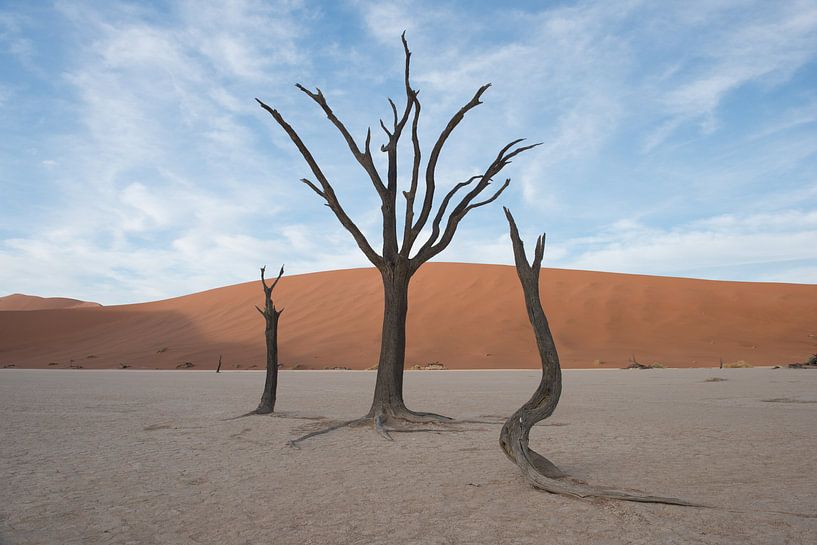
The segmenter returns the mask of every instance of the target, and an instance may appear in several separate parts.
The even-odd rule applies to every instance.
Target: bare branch
[[[327,198],[324,192],[319,189],[316,185],[309,180],[305,178],[302,178],[301,181],[311,188],[313,191],[323,198]]]
[[[524,244],[519,234],[516,223],[510,211],[507,207],[502,207],[508,222],[513,248],[516,267],[521,279],[528,276],[534,280],[523,280],[523,284],[527,282],[532,284],[527,288],[538,293],[538,281],[545,248],[545,233],[537,237],[533,259],[529,264],[524,248]]]
[[[466,212],[478,207],[486,205],[496,200],[504,191],[510,184],[510,178],[507,178],[501,187],[490,198],[470,205],[466,208]]]
[[[398,118],[398,112],[397,107],[393,100],[388,100],[392,111],[393,119],[393,128],[390,132],[384,122],[380,120],[381,126],[388,137],[388,142],[381,147],[381,151],[388,153],[387,195],[383,200],[383,257],[385,262],[391,262],[396,258],[399,251],[397,233],[396,203],[398,184],[398,144],[405,126],[416,103],[416,93],[411,89],[410,78],[410,52],[404,40],[406,103],[402,118]]]
[[[364,148],[365,152],[361,152],[352,136],[346,127],[336,116],[326,100],[319,88],[313,93],[299,83],[295,86],[308,96],[321,107],[329,120],[334,124],[345,140],[354,157],[369,175],[374,186],[381,195],[385,191],[385,187],[375,166],[370,151],[369,153],[370,131],[367,135],[366,144]]]
[[[510,163],[510,159],[521,153],[542,145],[542,142],[541,142],[530,145],[521,147],[517,149],[513,152],[505,156],[504,160],[506,164]],[[521,141],[525,139],[519,140]]]
[[[332,187],[309,150],[296,132],[284,119],[278,111],[270,107],[261,100],[256,98],[260,106],[267,111],[284,130],[302,155],[318,181],[321,187],[328,206],[333,211],[340,222],[352,235],[359,247],[370,261],[378,268],[382,266],[383,260],[373,249],[363,234],[342,207]]]
[[[272,292],[272,291],[280,280],[284,273],[284,265],[282,265],[278,275],[276,279],[272,284],[270,288],[270,292]]]
[[[537,278],[538,278],[540,269],[544,254],[545,247],[546,233],[544,233],[537,238],[532,266],[532,268]]]
[[[395,104],[389,97],[389,101],[393,114],[393,132],[386,131],[389,136],[389,142],[380,148],[383,152],[387,152],[393,149],[396,151],[396,147],[412,109],[417,92],[412,90],[410,82],[410,59],[411,55],[405,35],[405,30],[401,36],[405,58],[405,65],[404,80],[406,91],[406,106],[402,116],[398,121],[398,112]]]
[[[412,228],[414,216],[414,205],[419,179],[419,173],[422,157],[418,134],[418,126],[421,107],[416,91],[414,94],[414,115],[412,123],[411,137],[413,148],[413,158],[412,173],[409,192],[403,192],[406,199],[406,205],[402,248],[400,252],[402,256],[407,257],[409,255],[415,239]],[[407,79],[407,92],[411,91],[410,87]]]
[[[265,272],[266,266],[262,266],[260,269],[261,282],[263,286],[265,293],[269,290],[269,288],[265,280]]]
[[[426,169],[426,189],[423,204],[420,215],[412,230],[415,239],[424,226],[431,212],[432,208],[436,182],[435,178],[436,172],[436,167],[440,154],[445,143],[455,128],[462,120],[467,112],[481,104],[481,97],[491,84],[489,83],[479,88],[470,101],[461,108],[451,119],[441,133],[432,149]]]
[[[499,197],[509,185],[511,179],[507,179],[500,189],[491,197],[483,201],[473,203],[474,199],[480,195],[490,184],[491,179],[497,175],[506,166],[510,163],[509,159],[540,144],[525,146],[513,150],[513,146],[520,143],[521,139],[512,142],[501,149],[497,156],[487,169],[476,186],[465,195],[449,215],[445,229],[438,240],[436,236],[430,237],[413,258],[415,270],[421,264],[439,253],[449,245],[460,222],[467,213],[475,208],[491,203]],[[439,223],[443,215],[438,212],[435,223]],[[431,232],[435,235],[439,233],[439,226]]]
[[[389,99],[388,97],[388,101],[391,107],[393,114],[393,126],[397,127],[398,123],[398,115],[397,108],[395,104],[390,97]]]
[[[444,198],[432,223],[432,232],[428,240],[436,240],[439,235],[441,222],[450,201],[460,188],[465,187],[481,177],[481,175],[477,175],[455,185]]]
[[[389,140],[391,140],[393,135],[392,134],[386,126],[382,119],[380,119],[379,122],[382,129],[386,134],[388,136]],[[388,151],[388,144],[385,144],[381,146],[381,151],[385,152]]]
[[[516,223],[510,211],[507,207],[503,207],[503,210],[509,224],[510,236],[512,243],[517,270],[521,270],[527,274],[532,268],[528,261],[524,248],[524,243],[521,239]],[[537,240],[537,254],[538,252],[539,243]]]
[[[411,54],[406,37],[406,33],[405,29],[401,35],[401,39],[404,50],[405,62],[405,73],[404,78],[406,89],[407,99],[410,99],[413,92],[410,85],[410,60]]]

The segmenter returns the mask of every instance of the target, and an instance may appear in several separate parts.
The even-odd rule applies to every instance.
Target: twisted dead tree
[[[385,142],[380,149],[388,159],[385,179],[376,167],[371,148],[372,135],[370,127],[361,147],[335,114],[320,89],[312,91],[297,83],[297,88],[317,104],[338,131],[380,198],[382,218],[382,251],[378,253],[343,208],[331,183],[300,136],[287,122],[279,111],[256,99],[286,133],[305,160],[315,179],[301,180],[321,198],[353,238],[366,257],[380,272],[384,290],[384,315],[375,389],[371,407],[366,416],[347,425],[369,421],[386,437],[385,424],[396,421],[419,423],[450,420],[440,415],[411,411],[404,404],[403,391],[409,282],[420,266],[443,251],[451,242],[460,223],[470,211],[494,202],[509,185],[511,179],[505,179],[496,190],[490,189],[494,180],[514,157],[538,145],[519,145],[523,140],[515,140],[504,146],[482,172],[456,184],[445,194],[434,213],[434,202],[437,189],[437,165],[446,142],[468,112],[477,107],[490,84],[481,86],[469,101],[452,116],[435,141],[423,169],[418,131],[421,107],[417,90],[413,88],[410,79],[410,51],[403,32],[405,105],[400,112],[394,101],[388,100],[392,116],[389,125],[381,119],[380,125],[385,134]],[[407,134],[411,140],[412,147],[410,184],[407,190],[398,191],[398,151],[400,139]],[[398,225],[398,194],[405,199],[403,226]],[[430,235],[420,244],[421,234],[430,225]],[[414,212],[419,202],[419,214]]]
[[[279,319],[283,309],[276,309],[272,297],[272,292],[284,273],[284,267],[282,266],[278,275],[271,285],[268,285],[265,279],[265,267],[261,267],[261,281],[265,297],[264,310],[257,306],[255,307],[265,320],[266,364],[266,376],[264,388],[260,402],[254,413],[259,414],[268,414],[273,412],[276,400],[278,376],[278,345],[277,336]]]
[[[560,365],[557,350],[540,300],[539,279],[545,244],[545,234],[540,235],[537,239],[532,262],[528,262],[525,250],[512,214],[508,209],[504,208],[509,227],[517,273],[522,286],[528,317],[533,329],[542,365],[542,374],[539,385],[530,399],[508,418],[501,430],[499,442],[503,451],[510,460],[517,465],[526,479],[533,487],[552,493],[582,498],[594,497],[646,503],[658,503],[687,506],[696,505],[679,499],[626,493],[614,489],[592,486],[569,477],[552,462],[529,447],[529,436],[531,428],[538,422],[547,418],[554,412],[560,398],[562,386]]]

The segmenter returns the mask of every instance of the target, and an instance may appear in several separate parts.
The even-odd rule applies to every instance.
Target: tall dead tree
[[[508,209],[504,208],[509,227],[517,273],[522,287],[528,317],[533,329],[542,365],[542,374],[539,385],[530,399],[508,418],[501,430],[499,443],[506,456],[517,465],[528,482],[534,487],[548,492],[583,498],[594,497],[649,503],[659,503],[689,506],[696,505],[679,499],[632,494],[609,488],[596,487],[570,478],[552,462],[529,447],[529,434],[533,426],[553,413],[558,403],[562,389],[561,370],[557,350],[540,300],[539,279],[545,244],[545,234],[537,238],[533,260],[529,264],[514,218]]]
[[[410,80],[410,51],[403,33],[402,40],[405,57],[404,81],[406,106],[400,112],[394,101],[388,100],[392,115],[390,126],[380,120],[386,142],[379,148],[387,156],[387,171],[384,179],[376,167],[371,148],[372,133],[370,128],[361,147],[333,111],[320,89],[312,91],[299,84],[295,86],[318,105],[338,131],[380,197],[382,218],[382,251],[378,253],[343,208],[331,183],[302,139],[277,110],[256,99],[262,108],[268,112],[287,134],[305,160],[315,178],[301,180],[322,199],[346,230],[350,232],[360,249],[381,274],[384,290],[384,315],[375,389],[372,405],[367,416],[379,424],[388,419],[399,419],[411,422],[423,422],[446,419],[439,415],[409,411],[403,402],[403,386],[409,282],[421,265],[440,253],[450,244],[461,221],[470,211],[494,202],[509,185],[511,179],[505,179],[496,191],[488,191],[493,181],[514,157],[539,144],[520,146],[521,140],[514,140],[502,148],[484,171],[456,184],[445,194],[434,213],[434,204],[437,187],[437,165],[446,142],[467,113],[479,105],[490,84],[481,86],[469,101],[452,116],[434,143],[423,170],[418,135],[418,126],[421,108],[417,90],[412,88]],[[413,148],[409,189],[401,192],[406,201],[402,229],[398,221],[398,142],[407,132]],[[430,236],[420,245],[421,234],[430,221]],[[415,214],[415,205],[420,202],[419,213]],[[398,231],[402,231],[402,240],[398,241]],[[420,198],[420,185],[425,189]]]
[[[257,306],[255,307],[265,320],[266,364],[266,376],[264,388],[260,402],[254,413],[261,414],[273,413],[276,400],[278,375],[278,345],[277,336],[279,319],[283,309],[278,310],[275,306],[272,297],[272,292],[284,273],[284,267],[282,266],[278,275],[272,284],[268,285],[265,279],[265,267],[261,267],[261,281],[265,297],[264,310]]]

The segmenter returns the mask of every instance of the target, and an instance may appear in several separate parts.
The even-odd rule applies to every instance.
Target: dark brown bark
[[[529,447],[529,434],[533,426],[553,413],[559,401],[562,386],[560,365],[557,350],[541,303],[539,289],[539,278],[544,251],[545,234],[538,236],[533,261],[529,264],[516,224],[509,210],[504,208],[509,227],[514,254],[515,265],[522,288],[528,317],[533,329],[542,365],[542,374],[539,385],[530,399],[508,418],[500,433],[499,443],[506,456],[517,465],[528,482],[534,487],[548,492],[582,498],[593,497],[647,503],[658,503],[688,506],[696,506],[681,499],[632,494],[608,488],[594,487],[570,478],[552,462]]]
[[[267,285],[264,277],[265,273],[265,267],[261,267],[261,280],[265,297],[265,305],[263,310],[256,305],[256,309],[261,313],[265,320],[266,364],[266,375],[264,388],[260,402],[255,412],[259,414],[273,413],[276,401],[278,376],[278,345],[277,336],[279,319],[283,309],[278,310],[275,306],[272,297],[272,291],[284,273],[284,267],[282,266],[278,276],[271,285]]]
[[[222,355],[220,355],[218,361],[216,373],[219,373],[222,365]]]
[[[405,362],[406,328],[409,280],[407,266],[400,267],[391,274],[385,271],[382,275],[384,291],[384,311],[381,336],[381,344],[374,395],[370,413],[373,418],[377,414],[404,410],[405,406],[402,395],[403,377]]]
[[[496,191],[487,191],[493,180],[510,162],[512,158],[537,145],[519,146],[521,140],[516,140],[505,146],[482,173],[455,185],[444,198],[436,214],[432,213],[437,182],[436,175],[438,162],[448,139],[469,111],[482,104],[481,99],[491,84],[481,86],[469,101],[453,115],[433,145],[425,170],[425,185],[421,208],[416,220],[414,207],[420,182],[421,153],[418,135],[418,126],[421,107],[417,90],[413,89],[410,80],[410,52],[404,33],[402,37],[405,59],[405,105],[401,113],[393,100],[389,99],[392,118],[390,127],[381,120],[380,125],[386,136],[386,142],[380,148],[387,158],[387,171],[385,181],[377,169],[371,151],[371,130],[367,131],[364,146],[360,146],[332,109],[320,89],[312,91],[297,83],[297,88],[315,102],[339,132],[353,156],[367,174],[380,198],[382,221],[382,251],[378,254],[343,208],[330,182],[301,138],[277,110],[256,99],[286,133],[304,158],[318,183],[305,179],[301,180],[324,200],[370,261],[381,272],[384,288],[384,316],[382,330],[381,347],[375,391],[369,416],[376,420],[378,415],[416,421],[440,419],[439,415],[411,412],[406,409],[402,395],[405,354],[405,327],[408,308],[408,291],[410,279],[420,266],[444,250],[452,240],[461,220],[472,210],[496,200],[510,183],[508,178]],[[398,159],[399,141],[409,123],[413,156],[411,160],[411,180],[408,191],[401,192],[406,199],[402,241],[398,241]],[[417,239],[430,217],[433,217],[431,236],[413,253]],[[468,185],[471,190],[458,197],[449,213],[448,208],[458,191]]]

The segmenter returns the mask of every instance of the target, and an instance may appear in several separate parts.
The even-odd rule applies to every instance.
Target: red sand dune
[[[542,270],[542,296],[564,367],[622,367],[633,354],[641,363],[658,361],[676,367],[717,366],[720,359],[762,365],[802,361],[817,349],[817,285],[727,282],[553,269]],[[195,369],[214,369],[221,353],[225,369],[264,367],[263,321],[253,305],[262,304],[263,294],[258,280],[162,301],[130,305],[73,309],[0,312],[0,366],[111,368],[126,364],[133,367],[172,369],[183,362],[192,362]],[[407,366],[438,361],[449,368],[531,368],[540,366],[515,270],[510,266],[433,263],[425,265],[412,281],[408,330]],[[283,277],[275,292],[276,305],[285,308],[280,325],[280,357],[285,368],[320,369],[337,366],[366,370],[377,362],[383,292],[375,269],[354,269]]]
[[[101,306],[97,303],[87,302],[74,299],[57,297],[47,298],[22,294],[13,294],[4,297],[0,297],[0,311],[24,311],[54,309],[82,308],[87,307],[96,307]]]

